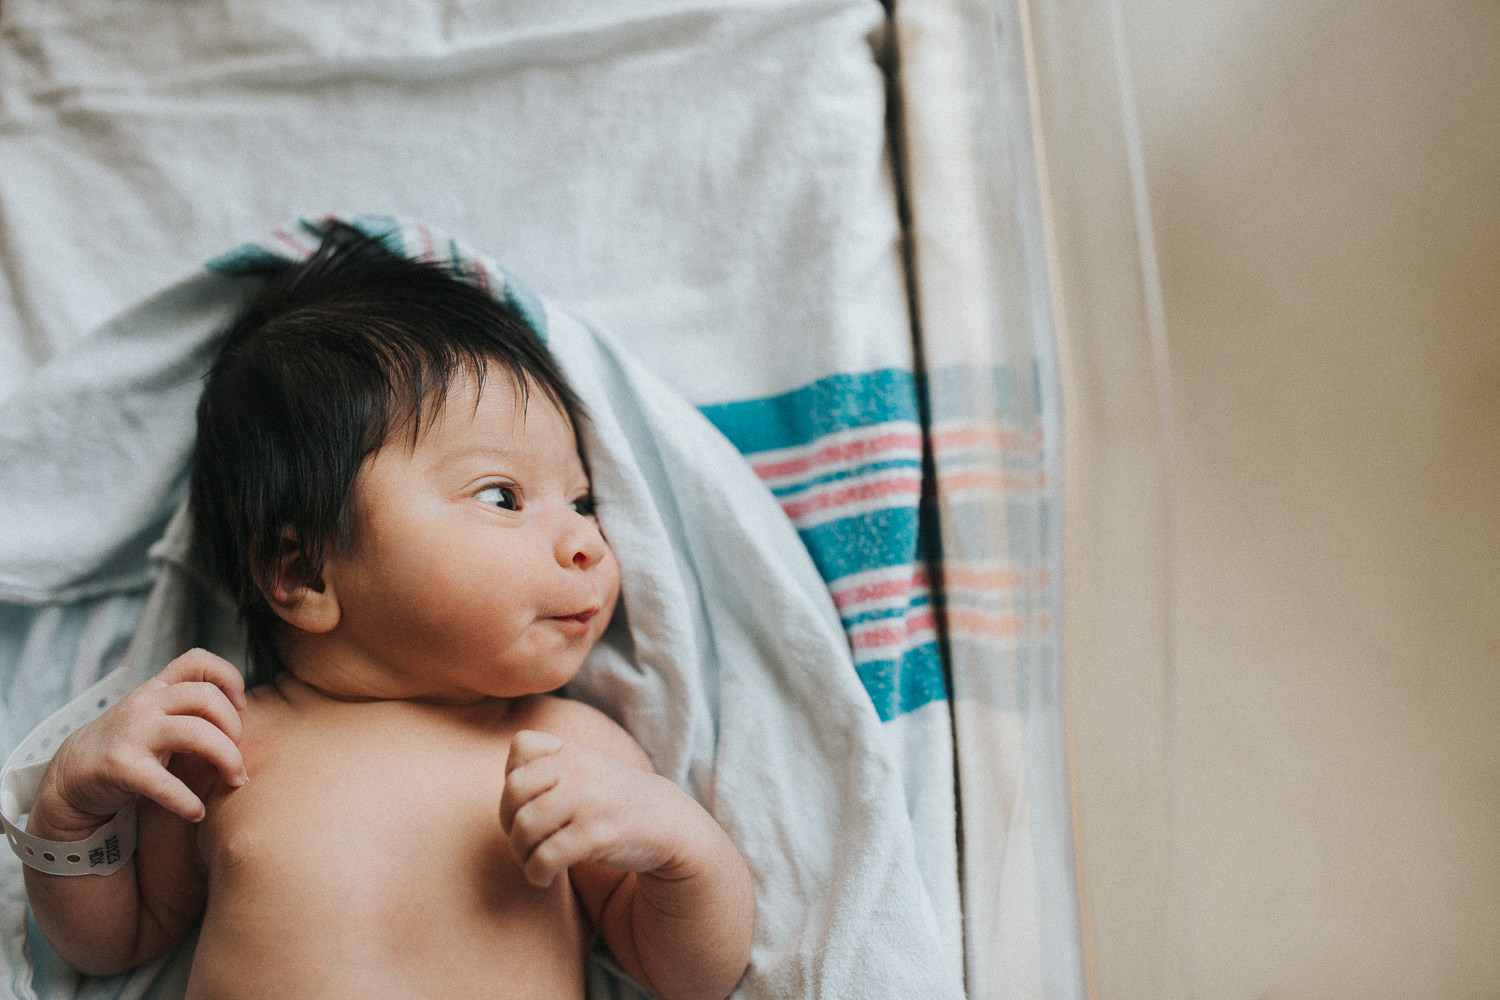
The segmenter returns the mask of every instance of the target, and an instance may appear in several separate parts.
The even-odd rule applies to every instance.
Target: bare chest
[[[498,814],[509,734],[423,724],[423,718],[372,714],[278,726],[279,719],[251,720],[244,744],[250,783],[214,798],[199,839],[209,878],[209,898],[199,950],[200,962],[220,954],[227,968],[249,959],[262,970],[270,958],[302,970],[284,985],[303,995],[317,995],[306,975],[334,976],[330,993],[343,996],[356,985],[367,995],[438,995],[478,995],[472,988],[512,980],[537,985],[537,996],[566,996],[580,990],[587,926],[566,880],[539,890],[523,878],[500,828]],[[506,995],[530,995],[517,987]]]

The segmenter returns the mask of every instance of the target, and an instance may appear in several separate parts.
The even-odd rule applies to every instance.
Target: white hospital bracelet
[[[49,874],[66,876],[95,875],[105,876],[113,874],[129,860],[135,851],[137,836],[136,800],[132,799],[122,810],[87,838],[72,842],[56,842],[35,837],[18,828],[1,814],[0,821],[13,851],[27,866]]]
[[[138,681],[123,670],[116,670],[67,703],[37,726],[0,766],[0,825],[11,848],[24,864],[46,873],[61,875],[112,875],[132,857],[137,841],[136,805],[134,800],[87,838],[74,842],[54,842],[32,836],[18,826],[33,804],[50,758],[64,739],[77,728],[91,721],[133,689]]]

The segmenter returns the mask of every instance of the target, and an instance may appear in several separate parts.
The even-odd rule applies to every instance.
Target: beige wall
[[[1087,330],[1075,348],[1073,392],[1086,394],[1075,453],[1083,491],[1072,540],[1090,542],[1074,580],[1072,688],[1084,869],[1088,880],[1098,995],[1133,999],[1186,988],[1201,998],[1500,997],[1500,7],[1494,0],[1313,5],[1295,0],[1120,0],[1135,82],[1161,273],[1175,458],[1170,480],[1109,469],[1123,455],[1151,458],[1150,377],[1137,331],[1118,360]],[[1119,636],[1121,657],[1110,663],[1108,625],[1145,615],[1144,634]],[[1160,724],[1173,740],[1166,750],[1123,718]],[[1134,392],[1121,420],[1109,421],[1107,395]],[[1054,165],[1071,154],[1067,136],[1049,143]],[[1145,550],[1156,537],[1167,537],[1164,560]]]

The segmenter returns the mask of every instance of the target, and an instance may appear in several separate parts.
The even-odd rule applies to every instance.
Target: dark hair
[[[250,679],[265,680],[284,666],[273,642],[279,621],[256,582],[274,583],[279,577],[283,534],[294,532],[309,576],[320,572],[327,547],[352,545],[351,496],[363,461],[399,432],[409,432],[413,441],[444,404],[452,379],[467,371],[483,384],[489,364],[497,362],[512,376],[522,406],[535,385],[578,427],[584,410],[530,324],[515,310],[440,265],[410,260],[350,226],[333,224],[315,255],[272,276],[229,327],[199,403],[190,499],[196,549],[211,575],[231,592],[247,629]]]

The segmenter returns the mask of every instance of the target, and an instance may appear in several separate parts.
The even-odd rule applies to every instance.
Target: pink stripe
[[[424,225],[418,225],[417,229],[422,247],[422,259],[425,261],[432,261],[436,259],[433,240],[430,230]]]
[[[895,479],[887,479],[820,494],[799,502],[784,503],[783,508],[788,517],[794,520],[832,508],[891,496],[910,495],[921,495],[921,482],[919,477],[906,477]]]
[[[949,494],[957,492],[1022,493],[1033,493],[1041,491],[1046,485],[1046,470],[1039,470],[1033,474],[1016,474],[1006,475],[990,470],[981,469],[953,472],[940,470],[938,481],[940,494]]]
[[[1029,436],[1022,432],[1005,430],[990,424],[964,425],[936,432],[933,436],[933,448],[935,453],[982,448],[1010,451],[1030,451],[1044,444],[1044,432],[1040,426]]]
[[[315,249],[303,244],[294,238],[282,228],[272,230],[272,235],[295,251],[298,256],[303,258],[310,257]]]
[[[857,650],[861,650],[903,643],[914,634],[935,629],[935,616],[930,610],[908,616],[901,624],[861,632],[851,637],[851,646]]]
[[[926,570],[917,569],[908,577],[872,582],[834,593],[833,597],[836,607],[841,609],[854,604],[907,596],[914,590],[927,590],[930,584]]]
[[[897,450],[919,451],[921,447],[921,436],[914,433],[892,433],[866,440],[849,442],[824,448],[812,455],[783,461],[762,463],[754,466],[756,473],[763,479],[776,479],[805,474],[815,468],[865,458],[879,453]]]

